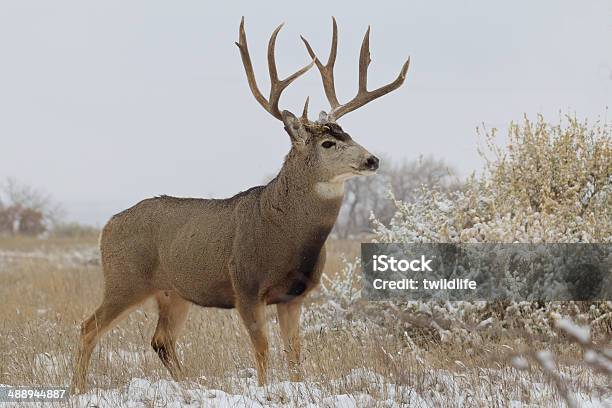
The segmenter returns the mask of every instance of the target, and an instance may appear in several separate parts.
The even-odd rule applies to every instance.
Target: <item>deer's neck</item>
[[[344,193],[344,181],[322,182],[313,181],[306,168],[293,162],[289,156],[283,167],[275,179],[269,183],[264,194],[264,209],[268,215],[289,228],[298,228],[302,230],[308,230],[312,228],[319,230],[322,228],[331,230],[338,216]]]

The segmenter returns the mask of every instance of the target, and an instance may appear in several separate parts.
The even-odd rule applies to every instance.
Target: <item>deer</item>
[[[190,306],[236,309],[250,338],[260,387],[266,383],[268,359],[266,306],[275,304],[290,380],[299,382],[303,377],[300,352],[300,317],[305,297],[319,284],[326,258],[325,243],[335,223],[342,203],[345,182],[352,177],[375,174],[380,160],[355,141],[337,122],[342,116],[398,88],[404,83],[410,60],[406,60],[395,80],[374,90],[367,90],[368,66],[370,62],[369,41],[370,27],[366,32],[360,49],[358,91],[352,99],[342,105],[336,95],[333,71],[337,53],[338,27],[334,17],[331,47],[327,63],[321,63],[307,40],[301,38],[312,61],[284,79],[279,79],[275,57],[275,42],[283,23],[274,30],[269,40],[267,52],[268,69],[271,83],[269,97],[265,98],[259,89],[248,49],[243,17],[240,23],[238,47],[250,90],[261,107],[281,122],[291,141],[291,147],[277,176],[266,185],[254,187],[225,199],[179,198],[164,195],[143,200],[130,208],[113,216],[103,227],[100,237],[101,265],[104,277],[103,300],[95,312],[82,323],[72,385],[73,392],[86,391],[86,378],[91,355],[100,337],[146,300],[153,298],[157,303],[159,314],[151,345],[175,382],[185,377],[175,347],[186,322]],[[300,117],[279,108],[280,95],[289,85],[314,66],[318,68],[326,96],[331,106],[329,112],[322,111],[316,121],[308,119],[308,97]]]

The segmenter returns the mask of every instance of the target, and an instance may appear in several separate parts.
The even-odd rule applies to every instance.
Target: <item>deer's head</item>
[[[282,121],[292,143],[292,151],[290,157],[302,164],[310,178],[318,182],[342,182],[353,176],[373,174],[378,168],[380,160],[352,139],[336,122],[340,117],[400,87],[404,82],[409,64],[409,58],[404,64],[398,76],[393,82],[371,91],[367,91],[367,70],[370,62],[369,43],[369,27],[364,37],[361,48],[359,63],[359,84],[356,96],[345,104],[340,104],[336,95],[333,70],[337,53],[337,25],[334,17],[331,49],[327,64],[323,65],[318,59],[308,41],[302,37],[308,53],[314,61],[282,80],[278,77],[274,53],[276,38],[283,25],[279,25],[272,34],[268,44],[268,67],[271,85],[269,97],[265,98],[258,88],[248,49],[243,18],[240,25],[238,46],[246,73],[249,86],[255,98],[263,108],[276,118]],[[280,111],[278,105],[281,94],[286,87],[310,69],[315,64],[321,75],[325,93],[331,106],[329,113],[323,111],[315,122],[308,119],[308,97],[302,114],[299,118],[287,110]]]

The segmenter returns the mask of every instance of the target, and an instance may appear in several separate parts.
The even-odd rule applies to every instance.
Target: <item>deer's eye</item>
[[[324,148],[328,149],[336,145],[336,143],[328,140],[329,141],[325,141],[320,145]]]

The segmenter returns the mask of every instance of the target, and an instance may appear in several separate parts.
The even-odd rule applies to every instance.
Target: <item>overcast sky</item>
[[[142,199],[158,194],[225,197],[260,183],[278,170],[290,144],[281,124],[258,105],[249,91],[236,46],[240,16],[245,15],[249,44],[260,87],[266,95],[269,87],[264,55],[270,32],[281,22],[287,22],[277,41],[277,63],[282,77],[309,61],[298,34],[306,36],[320,56],[328,57],[332,14],[337,18],[340,32],[336,79],[340,99],[345,102],[356,91],[358,50],[366,26],[371,25],[370,87],[378,86],[395,78],[406,56],[412,56],[407,79],[402,88],[342,118],[339,123],[357,140],[373,152],[381,152],[398,160],[432,154],[453,163],[463,174],[482,167],[476,152],[476,126],[482,123],[504,129],[508,122],[541,112],[554,121],[562,110],[582,117],[605,118],[607,106],[612,105],[612,1],[379,1],[359,3],[355,1],[255,2],[162,1],[2,0],[0,4],[0,179],[11,176],[45,190],[66,208],[70,219],[101,225],[108,217]],[[313,69],[288,89],[280,107],[299,112],[306,96],[310,95],[312,113],[328,107],[317,71]]]

